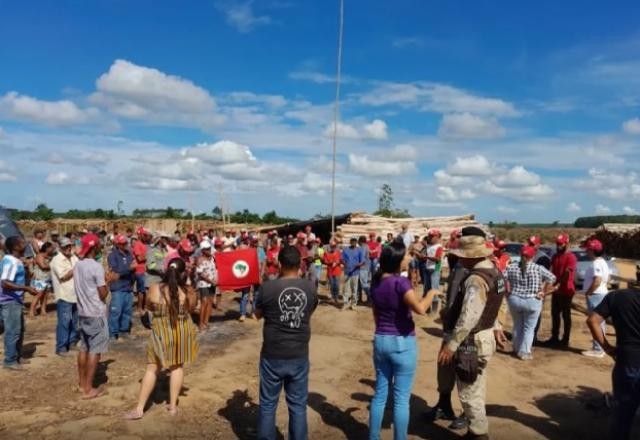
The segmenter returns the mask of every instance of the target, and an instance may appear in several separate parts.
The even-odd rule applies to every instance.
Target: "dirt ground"
[[[169,387],[165,378],[160,381],[144,419],[134,422],[124,422],[120,416],[135,405],[140,380],[145,368],[145,348],[148,334],[136,318],[132,340],[114,344],[102,362],[96,382],[107,385],[108,395],[89,402],[79,400],[74,357],[60,358],[54,355],[55,312],[26,323],[25,354],[31,361],[27,371],[15,373],[0,369],[0,439],[116,439],[129,440],[151,438],[178,439],[197,438],[220,439],[254,439],[258,401],[258,365],[262,324],[251,320],[243,323],[236,322],[238,306],[234,295],[227,295],[224,304],[226,312],[216,311],[211,331],[201,335],[201,349],[198,361],[187,368],[177,417],[171,418],[162,407]],[[590,346],[584,315],[574,309],[571,349],[565,352],[536,347],[533,361],[522,362],[504,353],[496,354],[490,362],[488,373],[487,409],[492,439],[607,439],[608,410],[604,395],[610,388],[611,359],[592,359],[581,356],[579,351]],[[324,301],[312,319],[311,365],[308,413],[310,439],[367,439],[368,404],[372,396],[375,377],[371,357],[373,322],[370,308],[362,307],[356,312],[339,310]],[[436,359],[439,344],[440,327],[430,316],[416,317],[420,355],[411,404],[410,439],[456,439],[464,433],[448,431],[444,422],[431,425],[422,421],[422,413],[437,400]],[[278,411],[278,430],[286,439],[287,414],[283,398]],[[549,335],[548,300],[540,336],[545,340]],[[383,439],[391,438],[390,413],[385,417]],[[454,397],[454,407],[460,411],[459,401]],[[640,437],[640,423],[636,423],[636,435]],[[578,294],[576,302],[584,301]]]

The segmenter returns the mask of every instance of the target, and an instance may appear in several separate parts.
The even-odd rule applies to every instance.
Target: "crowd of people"
[[[542,251],[540,237],[531,237],[523,245],[517,262],[505,250],[508,244],[475,226],[453,231],[444,244],[440,230],[430,229],[424,237],[414,237],[405,226],[396,234],[350,237],[347,246],[339,236],[331,237],[326,246],[309,226],[295,235],[281,236],[274,230],[262,236],[252,231],[191,231],[186,234],[127,229],[124,233],[82,230],[78,235],[35,230],[29,243],[17,235],[2,242],[0,266],[0,308],[4,329],[4,368],[20,372],[28,362],[20,355],[25,326],[22,312],[26,293],[32,296],[28,314],[31,320],[45,314],[50,292],[54,294],[57,316],[55,352],[62,357],[77,349],[79,386],[83,400],[99,397],[105,390],[92,387],[97,365],[110,345],[129,339],[135,313],[150,330],[147,352],[147,364],[136,408],[124,415],[127,420],[141,419],[160,370],[170,370],[169,415],[178,411],[178,394],[184,378],[183,365],[196,359],[199,346],[198,333],[209,331],[212,312],[221,306],[216,253],[255,248],[259,265],[259,284],[239,289],[239,321],[265,319],[260,365],[260,409],[257,435],[261,439],[275,438],[275,413],[281,388],[285,389],[290,416],[289,439],[307,439],[306,408],[309,371],[310,318],[318,303],[318,284],[326,283],[330,301],[340,309],[356,310],[363,302],[371,306],[374,316],[373,363],[376,374],[375,394],[370,407],[370,438],[378,440],[389,389],[394,391],[394,439],[406,439],[409,420],[409,400],[416,371],[417,347],[413,314],[437,314],[443,325],[443,339],[437,358],[438,403],[425,414],[426,423],[441,419],[451,420],[451,429],[467,429],[470,438],[488,438],[489,428],[485,408],[487,366],[499,346],[506,350],[508,340],[504,331],[507,313],[511,314],[511,353],[521,361],[531,361],[535,344],[564,350],[570,346],[572,300],[576,292],[576,257],[570,250],[570,237],[564,233],[556,238],[556,251],[551,257]],[[616,405],[613,425],[616,438],[629,438],[633,416],[640,403],[640,295],[630,289],[608,293],[609,271],[601,241],[589,239],[582,244],[591,262],[583,281],[593,342],[583,355],[598,358],[608,354],[615,358],[613,389]],[[548,341],[536,340],[546,296],[551,296],[552,334]],[[619,345],[614,347],[606,340],[605,321],[612,317]],[[455,387],[464,412],[459,417],[453,412],[452,397]],[[33,259],[24,257],[28,245],[35,251]],[[440,280],[447,280],[443,293]]]

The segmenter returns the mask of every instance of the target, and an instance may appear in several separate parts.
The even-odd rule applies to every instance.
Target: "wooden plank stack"
[[[468,226],[476,226],[481,228],[487,230],[485,226],[476,221],[474,215],[471,214],[458,216],[434,217],[407,218],[403,219],[388,218],[362,213],[353,213],[349,222],[338,227],[339,235],[345,244],[352,237],[358,237],[362,235],[368,236],[369,232],[374,232],[385,239],[388,232],[395,236],[400,232],[403,225],[407,225],[409,233],[415,236],[422,237],[426,235],[429,229],[438,228],[442,234],[444,240],[446,241],[454,229],[461,229]]]

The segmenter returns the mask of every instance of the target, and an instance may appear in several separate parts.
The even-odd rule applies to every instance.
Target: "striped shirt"
[[[510,285],[510,294],[518,296],[522,298],[534,298],[540,292],[544,282],[555,283],[556,277],[548,270],[542,266],[529,261],[526,267],[524,277],[520,268],[519,263],[513,263],[507,268],[506,277]]]

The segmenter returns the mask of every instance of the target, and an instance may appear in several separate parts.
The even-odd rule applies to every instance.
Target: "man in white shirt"
[[[57,303],[56,354],[62,356],[66,355],[69,351],[78,341],[77,327],[78,323],[77,300],[73,279],[73,268],[79,259],[73,253],[73,244],[69,238],[64,237],[59,241],[60,251],[50,262],[54,295]]]
[[[413,238],[412,233],[411,235],[408,231],[408,225],[404,224],[403,223],[402,227],[402,231],[399,235],[402,239],[405,246],[405,249],[409,249],[409,247],[412,243],[414,239]]]
[[[589,313],[592,313],[605,297],[608,293],[608,284],[610,273],[608,265],[603,257],[604,251],[603,245],[598,239],[589,239],[583,246],[588,256],[592,263],[586,271],[583,285]],[[605,356],[603,348],[599,345],[597,341],[593,340],[591,350],[582,351],[583,356],[601,358]],[[601,323],[603,334],[606,334],[606,324],[604,320]]]

